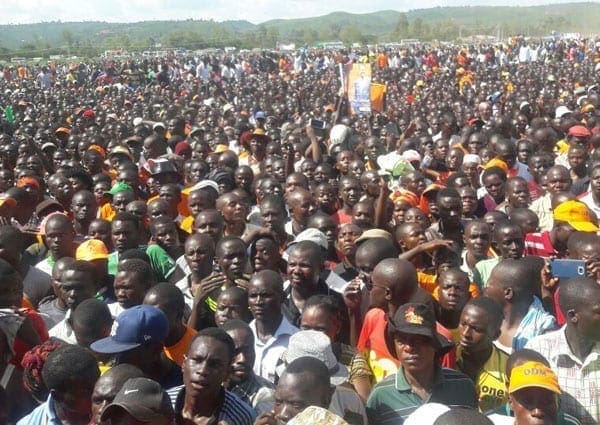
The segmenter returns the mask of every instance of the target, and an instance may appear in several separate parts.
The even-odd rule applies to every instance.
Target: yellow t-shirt
[[[505,373],[508,355],[494,346],[492,352],[489,358],[484,365],[476,380],[475,385],[479,400],[479,410],[483,412],[500,407],[508,401],[508,397],[507,384],[508,380]],[[457,363],[460,369],[461,361],[461,350],[459,345],[457,348]]]

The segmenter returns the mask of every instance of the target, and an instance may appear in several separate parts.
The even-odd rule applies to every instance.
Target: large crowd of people
[[[0,423],[25,425],[178,424],[274,425],[279,424],[498,424],[591,425],[600,422],[600,129],[600,42],[554,40],[534,47],[521,37],[503,45],[468,47],[445,45],[399,49],[241,53],[212,53],[206,56],[94,61],[86,63],[4,66],[0,73],[0,351]],[[373,84],[384,87],[383,102],[373,102],[371,110],[353,114],[344,77],[354,64],[370,64]]]

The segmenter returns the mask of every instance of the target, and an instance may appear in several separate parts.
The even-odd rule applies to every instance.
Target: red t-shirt
[[[555,258],[558,253],[554,248],[551,242],[548,230],[542,232],[534,233],[530,233],[526,235],[525,240],[525,246],[524,255],[537,256],[544,258]]]
[[[387,315],[382,309],[374,308],[367,312],[364,319],[357,345],[358,351],[364,354],[377,383],[388,375],[396,373],[399,366],[399,361],[392,356],[387,347],[385,336],[387,321]]]
[[[49,335],[45,323],[40,315],[36,311],[29,309],[24,309],[25,313],[32,323],[32,326],[39,336],[42,343],[49,339]],[[22,370],[21,362],[25,353],[34,347],[17,337],[14,342],[13,348],[16,354],[10,362],[18,368]]]
[[[339,225],[350,223],[352,220],[352,216],[344,213],[343,209],[339,209],[338,211],[331,215],[332,218],[336,224],[336,225],[341,226]]]

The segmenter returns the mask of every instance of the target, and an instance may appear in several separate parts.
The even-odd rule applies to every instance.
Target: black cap
[[[452,344],[436,331],[436,318],[433,310],[424,304],[420,303],[408,303],[401,306],[395,313],[393,319],[388,323],[389,328],[388,330],[391,335],[397,333],[426,336],[432,340],[434,346],[438,351],[447,347]]]
[[[114,398],[113,402],[104,409],[101,418],[102,421],[106,421],[116,410],[121,409],[126,411],[137,420],[143,422],[151,422],[159,418],[173,419],[174,413],[169,396],[163,389],[161,385],[157,382],[147,378],[130,378],[123,386]]]

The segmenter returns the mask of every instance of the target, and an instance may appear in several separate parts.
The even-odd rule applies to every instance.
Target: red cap
[[[568,136],[571,136],[580,138],[584,138],[591,137],[591,132],[585,127],[581,125],[576,125],[571,127],[568,131]]]

